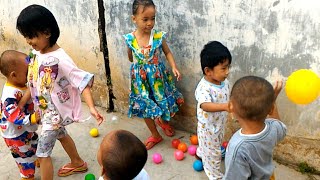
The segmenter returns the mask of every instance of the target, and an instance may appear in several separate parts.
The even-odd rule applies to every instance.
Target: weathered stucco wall
[[[178,66],[184,79],[176,84],[186,98],[186,102],[174,122],[176,127],[182,128],[194,132],[196,126],[195,111],[196,103],[194,97],[194,90],[201,76],[199,57],[200,52],[204,44],[211,40],[218,40],[228,46],[233,55],[232,70],[229,78],[232,83],[241,76],[248,75],[256,75],[264,77],[273,82],[279,78],[284,80],[295,70],[305,68],[311,69],[319,74],[320,58],[319,28],[320,22],[320,2],[316,0],[305,1],[301,0],[265,0],[257,1],[251,0],[247,1],[239,0],[228,1],[216,0],[194,0],[178,1],[164,0],[155,2],[158,11],[155,28],[169,32],[168,41],[173,52]],[[288,127],[288,135],[286,139],[277,149],[276,157],[295,163],[305,161],[320,170],[320,135],[319,100],[305,106],[299,106],[291,103],[282,91],[278,100],[280,112],[283,120]],[[129,32],[135,29],[131,19],[131,0],[109,0],[105,2],[107,27],[106,27],[113,82],[117,108],[123,112],[127,112],[128,80],[128,71],[130,64],[127,58],[125,45],[121,35]],[[237,125],[230,121],[227,130],[227,138],[237,129]]]
[[[58,39],[58,43],[73,59],[79,67],[94,74],[95,76],[95,82],[93,90],[95,103],[100,106],[107,107],[107,94],[105,72],[103,57],[102,53],[100,51],[100,43],[98,31],[98,6],[96,1],[79,0],[63,1],[48,1],[44,0],[22,1],[0,0],[0,50],[1,54],[4,50],[11,49],[15,49],[27,53],[29,52],[30,47],[16,29],[16,21],[18,16],[22,9],[32,4],[38,4],[47,7],[54,15],[60,27],[60,38]]]

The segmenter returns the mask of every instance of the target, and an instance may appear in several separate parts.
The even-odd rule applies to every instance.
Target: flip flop
[[[82,173],[87,171],[88,169],[87,164],[85,161],[81,166],[75,167],[66,167],[71,164],[69,163],[65,165],[59,169],[58,174],[59,177],[63,177],[71,175],[77,173]],[[66,172],[61,172],[61,171],[65,171]]]
[[[156,125],[159,125],[165,134],[170,137],[174,136],[175,133],[173,128],[167,123],[161,123],[159,119],[157,119],[154,121],[158,124]]]
[[[151,136],[146,140],[145,144],[147,149],[148,150],[152,148],[157,144],[161,142],[163,139],[161,136],[157,138],[156,138],[152,136]],[[152,143],[151,146],[147,147],[147,145],[150,143]]]

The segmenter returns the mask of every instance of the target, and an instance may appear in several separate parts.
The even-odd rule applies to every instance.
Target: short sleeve
[[[78,68],[76,67],[72,69],[69,75],[69,76],[71,83],[72,86],[77,88],[81,93],[87,85],[88,86],[91,87],[93,83],[94,77],[94,75]]]
[[[198,105],[202,105],[200,104],[207,102],[215,102],[213,101],[212,101],[212,97],[210,93],[210,89],[202,84],[203,85],[198,86],[195,93],[195,97],[198,103]]]

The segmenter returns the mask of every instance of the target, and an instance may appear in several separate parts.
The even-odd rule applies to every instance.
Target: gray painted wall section
[[[277,1],[263,0],[257,1],[251,0],[247,1],[241,0],[226,1],[218,0],[192,0],[180,1],[164,0],[155,2],[158,11],[155,28],[169,32],[167,40],[175,57],[177,65],[183,76],[183,80],[176,84],[186,98],[186,104],[181,109],[174,122],[176,127],[195,132],[196,127],[194,90],[202,75],[199,60],[199,54],[204,44],[211,40],[218,40],[228,46],[233,55],[232,70],[229,78],[232,84],[237,79],[245,75],[256,75],[264,77],[273,82],[278,79],[285,80],[293,71],[304,68],[311,69],[319,74],[320,48],[319,40],[320,36],[318,32],[320,23],[320,2],[315,0],[306,1],[302,0],[285,0]],[[319,100],[305,106],[295,105],[288,100],[283,90],[278,99],[279,109],[283,120],[288,127],[288,135],[285,141],[277,149],[276,157],[295,163],[306,161],[320,170],[320,149],[319,145],[320,129],[320,121]],[[121,35],[132,31],[136,28],[131,21],[131,0],[109,0],[105,2],[107,22],[106,30],[110,55],[114,91],[117,98],[116,104],[119,110],[127,112],[127,100],[129,89],[128,71],[130,64],[127,59],[126,48],[124,41]],[[236,124],[229,122],[227,129],[227,138],[238,128]],[[307,143],[305,145],[296,143],[297,140]],[[295,155],[291,154],[297,150],[302,153]],[[287,148],[293,151],[287,152]]]

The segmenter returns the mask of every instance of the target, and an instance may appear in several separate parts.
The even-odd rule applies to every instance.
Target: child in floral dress
[[[178,110],[178,108],[184,101],[182,94],[175,88],[174,80],[172,76],[165,66],[165,62],[161,58],[161,54],[163,51],[172,69],[174,75],[178,80],[182,79],[180,73],[176,66],[174,58],[165,40],[166,34],[165,32],[153,29],[155,22],[155,15],[156,13],[155,6],[152,0],[134,0],[132,10],[133,13],[132,20],[135,24],[137,28],[134,32],[124,35],[125,41],[128,47],[128,57],[131,62],[133,62],[130,68],[131,88],[131,92],[129,98],[129,117],[134,115],[144,119],[148,127],[151,132],[151,136],[146,140],[145,144],[147,149],[151,148],[155,145],[163,140],[162,136],[157,131],[155,123],[159,125],[167,136],[174,136],[174,129],[168,123]]]

